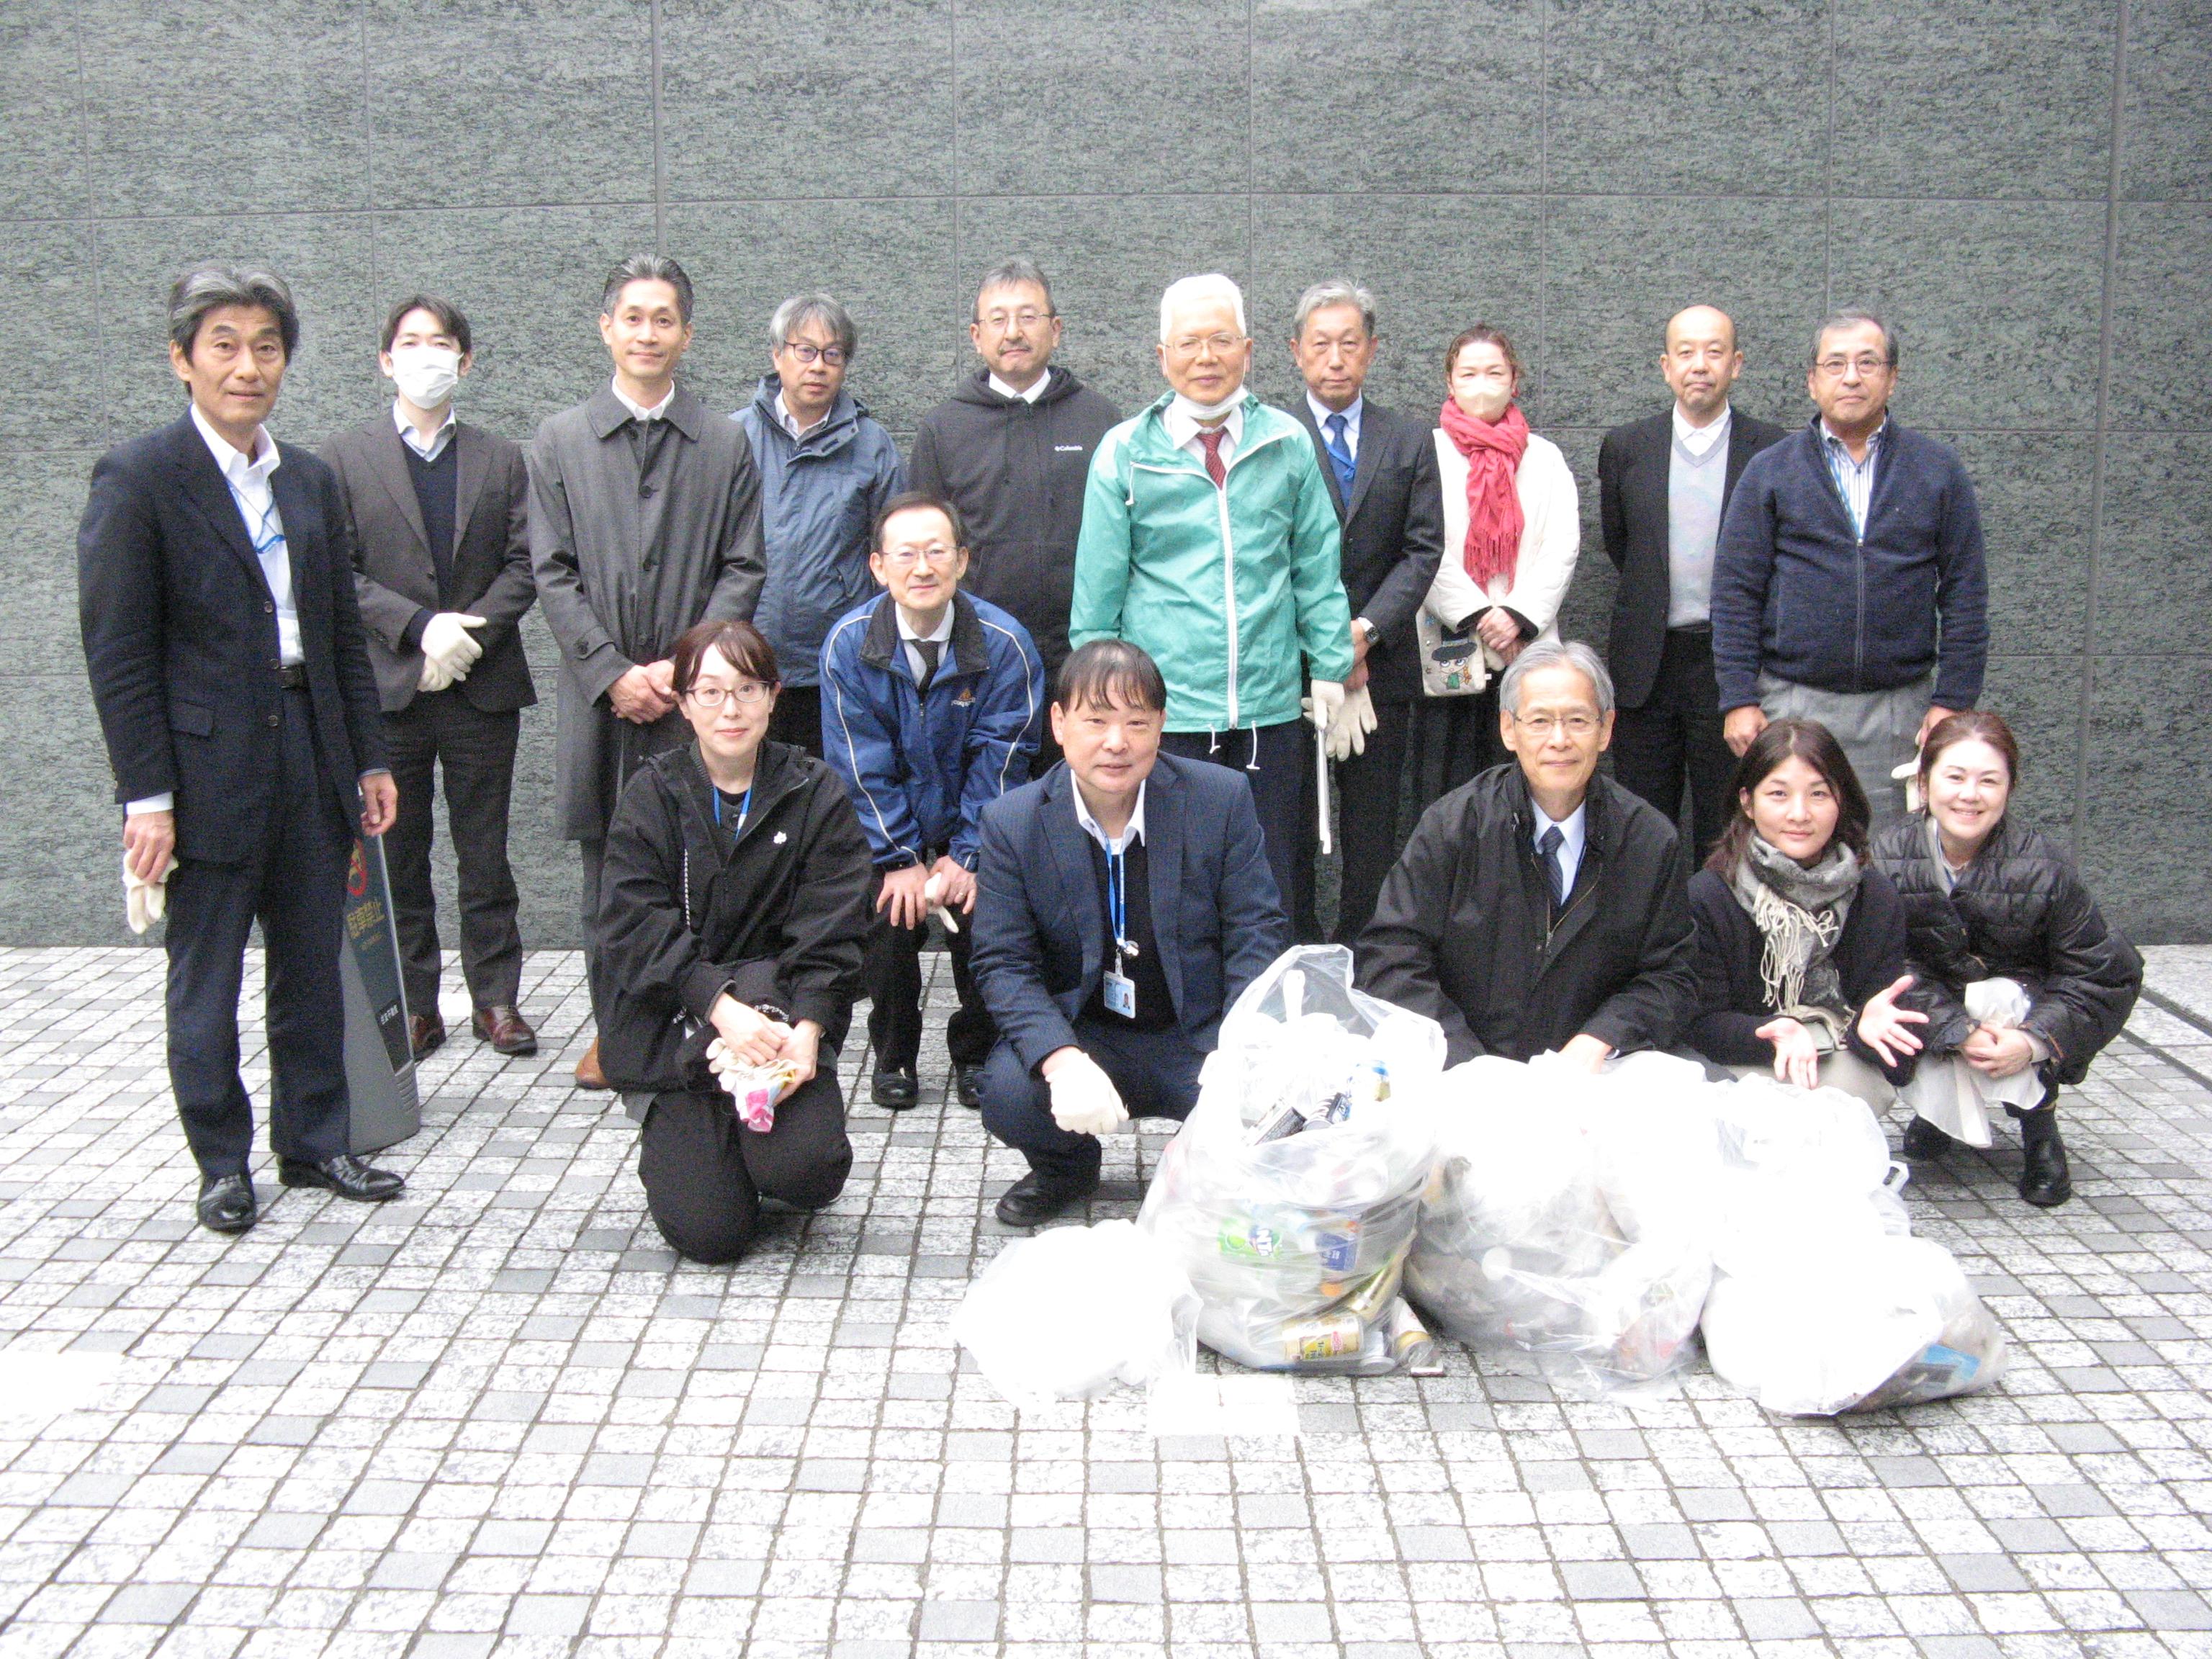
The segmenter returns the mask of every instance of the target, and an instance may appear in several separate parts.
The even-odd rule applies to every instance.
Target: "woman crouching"
[[[2020,766],[2016,739],[2000,715],[1970,710],[1938,721],[1922,748],[1918,772],[1922,810],[1885,830],[1873,849],[1876,864],[1894,883],[1906,908],[1909,963],[1921,982],[1911,1000],[1929,1012],[1925,1055],[1904,1097],[1917,1113],[1903,1139],[1907,1158],[1934,1158],[1958,1139],[1984,1147],[1991,1142],[1988,1107],[2000,1103],[2021,1124],[2025,1163],[2018,1189],[2027,1203],[2047,1207],[2064,1203],[2073,1190],[2054,1109],[2060,1085],[2081,1083],[2093,1058],[2124,1026],[2142,984],[2142,962],[2128,940],[2107,926],[2063,850],[2007,811]]]
[[[1869,805],[1846,756],[1829,731],[1813,720],[1788,719],[1770,722],[1743,755],[1735,776],[1736,810],[1690,887],[1701,1006],[1686,1040],[1707,1057],[1743,1074],[1769,1069],[1784,1083],[1844,1089],[1883,1112],[1912,1072],[1926,1016],[1898,1006],[1907,988],[1905,915],[1890,880],[1867,864]]]
[[[684,635],[672,653],[674,693],[698,740],[650,760],[627,783],[607,835],[593,986],[603,1069],[644,1115],[639,1168],[652,1215],[667,1243],[688,1259],[718,1263],[736,1261],[757,1232],[762,1196],[811,1211],[837,1198],[853,1163],[835,1066],[858,987],[870,916],[871,852],[841,782],[827,767],[793,745],[763,740],[780,686],[774,652],[750,623],[704,622]],[[788,1076],[768,1128],[746,1127],[708,1057],[758,1073],[781,1066]]]

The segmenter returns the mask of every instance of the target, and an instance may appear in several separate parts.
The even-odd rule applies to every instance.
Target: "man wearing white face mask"
[[[456,419],[453,398],[472,364],[471,326],[459,307],[433,295],[403,299],[385,323],[379,365],[398,389],[391,413],[331,440],[321,453],[337,475],[347,509],[356,588],[402,806],[386,842],[413,1049],[418,1060],[445,1041],[438,1000],[441,957],[430,877],[434,772],[441,769],[459,872],[462,957],[476,1036],[504,1055],[535,1053],[536,1036],[518,1009],[522,952],[507,842],[520,708],[537,701],[518,629],[535,595],[527,532],[528,473],[520,446]]]

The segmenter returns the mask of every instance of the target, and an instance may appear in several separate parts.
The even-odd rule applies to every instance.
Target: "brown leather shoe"
[[[531,1055],[538,1052],[537,1035],[516,1007],[509,1005],[492,1005],[475,1009],[471,1018],[473,1035],[493,1048],[495,1052],[507,1056]]]
[[[410,1015],[410,1033],[412,1058],[419,1062],[445,1042],[447,1034],[441,1016],[434,1011],[429,1012],[419,1012]]]
[[[579,1088],[594,1091],[605,1091],[611,1087],[599,1065],[598,1040],[596,1036],[574,1068],[574,1082]]]

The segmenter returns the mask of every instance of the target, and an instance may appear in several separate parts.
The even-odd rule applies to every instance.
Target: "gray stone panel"
[[[2212,198],[2212,0],[2129,0],[2128,93],[2122,135],[2122,194],[2133,199]]]
[[[733,410],[752,397],[759,377],[769,369],[767,327],[777,303],[795,292],[825,290],[848,307],[860,328],[860,346],[846,385],[879,421],[902,432],[942,396],[965,337],[951,323],[957,313],[951,288],[952,208],[948,202],[848,202],[826,211],[821,204],[771,201],[672,206],[667,216],[667,246],[682,258],[701,295],[693,347],[686,361],[694,385],[718,411]]]
[[[2108,177],[2113,61],[2118,21],[2117,0],[1948,0],[1945,4],[1900,6],[1893,0],[1839,0],[1835,9],[1834,180],[1838,190],[1869,196],[2101,198]]]
[[[2212,429],[2212,340],[2206,325],[2212,314],[2212,204],[2123,205],[2113,295],[2109,419],[2116,428]]]
[[[2085,839],[2079,851],[2083,872],[2110,917],[2142,942],[2203,939],[2206,932],[2203,836],[2185,832],[2183,825],[2202,824],[2212,791],[2212,753],[2203,741],[2205,710],[2212,705],[2212,655],[2098,658],[2091,697]]]
[[[125,925],[120,873],[120,809],[113,801],[114,783],[80,665],[70,672],[0,676],[0,731],[7,734],[9,811],[0,814],[0,943],[125,943],[131,938]]]
[[[1575,574],[1556,621],[1562,639],[1586,641],[1603,653],[1608,643],[1617,575],[1604,550],[1600,525],[1596,457],[1603,433],[1593,428],[1545,428],[1542,434],[1559,447],[1575,476],[1581,532]]]
[[[185,411],[185,394],[169,363],[165,308],[169,287],[179,270],[202,259],[255,260],[273,269],[289,280],[302,319],[301,345],[288,371],[270,428],[282,439],[311,444],[373,413],[383,400],[374,353],[380,319],[369,288],[369,219],[362,215],[295,215],[223,219],[179,218],[109,221],[100,230],[98,296],[108,441],[173,420]]]
[[[108,5],[87,21],[86,64],[91,184],[96,210],[111,214],[206,214],[347,210],[368,206],[369,179],[365,58],[359,6],[351,0],[274,0],[245,8],[220,0],[164,0],[159,5]]]
[[[962,203],[959,240],[963,263],[942,329],[962,373],[975,364],[964,329],[972,310],[971,284],[982,270],[1012,253],[1027,252],[1042,264],[1053,283],[1056,307],[1066,321],[1060,360],[1130,414],[1165,391],[1157,362],[1159,296],[1167,283],[1180,276],[1218,270],[1250,288],[1246,198],[994,198]],[[1254,390],[1273,398],[1289,385],[1288,367],[1273,368],[1264,341],[1260,347]],[[1248,327],[1264,329],[1248,295]],[[949,391],[949,378],[936,384],[933,403]]]
[[[0,222],[0,278],[12,298],[0,319],[0,359],[14,367],[15,385],[0,408],[0,447],[33,451],[100,444],[104,418],[100,392],[103,367],[97,318],[88,299],[95,290],[94,236],[82,222]]]
[[[1992,657],[1980,707],[1997,712],[2012,726],[2021,746],[2023,770],[2013,803],[2024,817],[2067,845],[2072,842],[2085,672],[2080,655],[2025,654]]]
[[[653,214],[649,204],[633,207],[558,207],[386,214],[376,216],[377,286],[369,328],[349,346],[374,377],[376,345],[388,308],[416,290],[442,294],[460,306],[471,320],[475,362],[456,400],[465,418],[519,441],[527,439],[545,416],[583,399],[610,376],[612,364],[597,327],[605,275],[623,257],[653,248]],[[701,294],[701,327],[730,328],[731,295]],[[380,398],[390,396],[389,384],[376,378]]]
[[[2079,653],[2084,643],[2094,453],[2075,438],[2062,434],[1982,432],[1936,434],[1956,449],[1974,485],[1983,523],[1990,592],[1989,619],[1992,650],[2003,653]]]
[[[2095,647],[2100,651],[2130,653],[2205,652],[2212,642],[2212,434],[2113,434],[2107,441],[2107,476],[2097,585]]]
[[[76,538],[96,451],[0,453],[0,464],[12,477],[11,488],[0,492],[0,587],[9,600],[0,610],[0,645],[13,663],[81,675],[82,668],[76,607]]]
[[[13,0],[0,15],[0,153],[9,163],[0,170],[0,219],[63,217],[86,211],[83,105],[76,18],[80,8],[70,0]]]
[[[1097,194],[1241,191],[1249,186],[1253,100],[1248,94],[1249,8],[1245,0],[1101,0],[1075,7],[1052,0],[973,0],[960,8],[956,28],[959,191],[967,195]]]
[[[940,194],[952,187],[953,9],[949,0],[879,0],[860,6],[846,0],[664,0],[662,9],[662,143],[672,200],[768,197],[846,198]],[[1021,101],[1040,115],[1053,112],[1062,94],[1030,85]],[[981,51],[999,58],[1006,37],[986,34]],[[1015,59],[1033,70],[1035,59],[1024,50]]]
[[[1540,187],[1542,23],[1539,6],[1511,0],[1376,0],[1361,5],[1261,4],[1251,11],[1251,122],[1253,186],[1262,191],[1341,194],[1358,191],[1522,193]]]
[[[1807,335],[1823,311],[1823,212],[1819,202],[1746,198],[1678,201],[1610,197],[1554,199],[1549,206],[1546,240],[1546,331],[1539,373],[1547,414],[1559,422],[1607,427],[1666,408],[1671,398],[1658,371],[1667,319],[1689,304],[1716,304],[1734,317],[1747,363],[1735,400],[1754,415],[1790,426],[1809,416],[1802,370]]]
[[[1893,406],[1906,422],[1930,428],[1992,427],[2077,429],[2090,419],[2096,399],[2097,354],[2090,342],[2102,284],[2104,210],[2100,204],[1911,203],[1891,200],[1837,202],[1831,253],[1832,296],[1838,305],[1872,305],[1897,325],[1903,345],[1902,369]],[[2069,349],[2055,349],[2054,319],[2082,319]]]
[[[1549,0],[1545,179],[1547,188],[1561,192],[1620,192],[1640,196],[1818,195],[1826,186],[1829,96],[1828,6],[1819,0],[1742,0],[1718,8],[1702,0]],[[1705,242],[1693,234],[1684,238],[1687,248]]]
[[[1303,386],[1286,346],[1298,295],[1311,283],[1339,276],[1366,285],[1377,297],[1382,343],[1368,385],[1380,402],[1433,422],[1443,398],[1443,352],[1454,335],[1479,320],[1503,328],[1532,363],[1540,313],[1539,204],[1534,197],[1372,195],[1257,198],[1250,323],[1260,343],[1263,395],[1277,402],[1299,395]],[[1525,389],[1531,419],[1542,419],[1549,383],[1534,376]]]
[[[430,7],[404,0],[368,0],[365,20],[374,207],[401,209],[557,202],[651,202],[654,185],[649,134],[652,78],[650,13],[646,6],[610,5],[604,0],[537,0],[524,8],[490,0],[452,0]]]

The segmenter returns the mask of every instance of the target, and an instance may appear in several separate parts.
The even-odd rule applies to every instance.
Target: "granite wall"
[[[1601,641],[1613,583],[1595,540],[1594,457],[1605,426],[1664,405],[1655,363],[1662,318],[1699,299],[1734,311],[1750,359],[1741,403],[1786,422],[1808,414],[1800,368],[1807,328],[1832,303],[1886,307],[1905,340],[1899,414],[1960,447],[1984,495],[1996,650],[1987,699],[2023,730],[2026,811],[2071,840],[2112,912],[2145,940],[2212,939],[2201,850],[2212,823],[2212,767],[2188,730],[2212,701],[2212,3],[2195,0],[447,0],[435,7],[381,0],[11,0],[0,16],[0,260],[16,301],[0,318],[0,358],[21,382],[0,405],[0,625],[10,647],[0,673],[0,941],[112,943],[124,933],[108,778],[86,693],[73,611],[73,536],[89,465],[103,447],[178,410],[160,314],[166,281],[191,258],[252,255],[291,275],[307,326],[275,425],[310,442],[385,407],[373,351],[384,307],[418,284],[447,291],[471,313],[480,346],[465,413],[518,438],[608,372],[593,324],[600,274],[619,254],[658,245],[686,262],[701,290],[692,380],[720,408],[748,397],[771,306],[801,285],[844,298],[865,331],[852,386],[902,436],[962,370],[973,275],[1014,251],[1048,268],[1068,323],[1063,360],[1129,406],[1158,389],[1150,349],[1157,292],[1171,276],[1220,267],[1248,284],[1264,397],[1297,389],[1281,340],[1298,289],[1334,272],[1366,281],[1387,307],[1377,398],[1417,407],[1439,400],[1442,342],[1477,318],[1509,328],[1532,362],[1531,422],[1564,445],[1584,483],[1585,544],[1568,631]],[[514,836],[532,945],[574,943],[574,857],[550,832],[550,706],[527,715]]]

